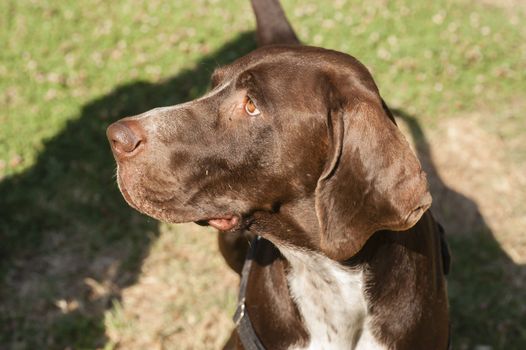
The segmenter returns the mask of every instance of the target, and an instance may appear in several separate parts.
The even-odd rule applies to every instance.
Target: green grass
[[[158,236],[173,230],[159,227],[158,222],[135,213],[125,205],[113,181],[114,164],[103,132],[113,120],[158,106],[174,104],[197,97],[208,88],[208,77],[215,67],[229,62],[256,47],[253,38],[254,20],[248,0],[224,1],[185,0],[171,1],[21,1],[7,0],[0,2],[0,310],[0,348],[82,348],[113,347],[104,334],[128,325],[118,312],[121,289],[136,285],[142,266]],[[524,97],[526,89],[526,32],[524,15],[468,2],[407,0],[362,2],[356,0],[334,2],[292,0],[283,3],[290,19],[304,43],[340,50],[356,56],[371,69],[387,102],[432,125],[438,120],[474,110],[496,111]],[[501,272],[514,268],[498,247],[453,239],[453,249],[462,252],[451,282],[455,340],[463,347],[470,348],[477,344],[491,344],[495,348],[518,349],[526,345],[526,333],[517,324],[526,324],[519,299],[500,297],[506,289],[492,285],[490,275],[505,283],[512,277]],[[504,119],[497,111],[489,124],[507,139],[521,139],[526,127],[524,116]],[[86,278],[110,282],[114,286],[101,298],[86,286]],[[78,301],[81,305],[74,311],[62,313],[56,306],[57,300]],[[221,295],[212,304],[231,309],[232,294]],[[500,262],[495,271],[480,267],[496,256]],[[191,266],[174,265],[174,274],[191,270]],[[516,151],[517,160],[526,159],[525,146]],[[189,313],[178,304],[174,307],[182,316]],[[213,274],[215,263],[203,274]]]

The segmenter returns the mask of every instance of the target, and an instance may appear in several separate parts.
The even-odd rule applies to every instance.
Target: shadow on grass
[[[415,144],[417,153],[428,176],[433,197],[432,211],[445,228],[447,238],[452,254],[452,266],[448,281],[452,323],[454,349],[472,349],[477,345],[491,345],[493,349],[526,349],[526,307],[524,303],[526,299],[526,290],[523,284],[526,268],[515,264],[502,249],[481,214],[476,203],[471,199],[447,186],[441,178],[434,163],[426,136],[417,119],[402,110],[393,110],[394,115],[403,121],[408,127]]]
[[[0,348],[40,349],[45,348],[92,348],[104,346],[105,340],[104,313],[120,295],[120,289],[135,283],[143,260],[147,256],[150,244],[159,234],[157,221],[138,214],[126,205],[116,186],[114,176],[115,164],[105,136],[105,129],[112,122],[122,117],[137,114],[158,106],[172,105],[197,97],[207,89],[210,74],[217,65],[224,64],[256,48],[252,33],[245,33],[212,54],[203,58],[197,66],[159,84],[136,82],[118,87],[111,93],[85,105],[79,117],[71,121],[60,134],[47,142],[35,165],[23,173],[3,180],[0,185]]]

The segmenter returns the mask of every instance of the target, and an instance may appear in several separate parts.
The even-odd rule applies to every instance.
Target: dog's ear
[[[362,98],[347,98],[338,93],[334,94],[336,101],[330,108],[328,123],[330,142],[328,160],[316,187],[316,209],[321,231],[320,249],[330,258],[341,261],[350,258],[360,250],[372,234],[380,230],[404,231],[413,226],[431,205],[431,196],[429,192],[426,177],[416,156],[390,116],[388,109],[377,94],[360,94],[355,91],[353,96],[362,95]]]

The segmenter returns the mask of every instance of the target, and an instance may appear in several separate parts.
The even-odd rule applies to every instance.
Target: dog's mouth
[[[141,210],[138,207],[134,202],[123,181],[121,175],[117,169],[117,184],[120,191],[122,195],[128,204],[133,208],[139,211]]]
[[[239,216],[234,215],[222,216],[224,217],[215,218],[200,220],[196,221],[197,224],[204,226],[211,226],[221,231],[228,231],[234,229],[238,225],[240,221]]]
[[[233,229],[239,225],[241,220],[239,215],[229,214],[225,215],[220,215],[216,216],[214,215],[208,218],[196,220],[191,219],[182,221],[178,220],[167,220],[180,223],[183,222],[190,222],[192,221],[202,226],[210,226],[215,228],[221,231],[228,231]],[[141,209],[141,208],[132,198],[132,197],[124,183],[122,178],[119,173],[117,177],[120,190],[123,196],[130,206],[141,212],[142,212],[150,216],[157,217]],[[158,218],[166,220],[168,218]]]

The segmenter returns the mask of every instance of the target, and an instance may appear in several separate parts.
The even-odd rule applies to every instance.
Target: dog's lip
[[[122,177],[119,171],[117,174],[117,177],[118,181],[117,181],[119,189],[123,196],[126,201],[132,207],[137,210],[139,210],[138,208],[133,201],[132,198],[125,185]]]
[[[198,224],[204,226],[208,225],[213,227],[221,231],[228,231],[232,229],[237,226],[240,222],[240,216],[232,214],[213,216],[206,219],[197,220],[193,220],[175,221],[173,222],[189,222],[193,221]],[[121,192],[128,204],[137,210],[142,212],[138,206],[134,202],[130,194],[125,185],[122,177],[120,173],[118,173],[118,184]]]
[[[196,221],[197,224],[202,225],[208,225],[213,227],[221,231],[228,231],[232,229],[238,225],[240,221],[239,216],[235,215],[227,215],[223,216],[215,217],[212,218],[201,220]]]

